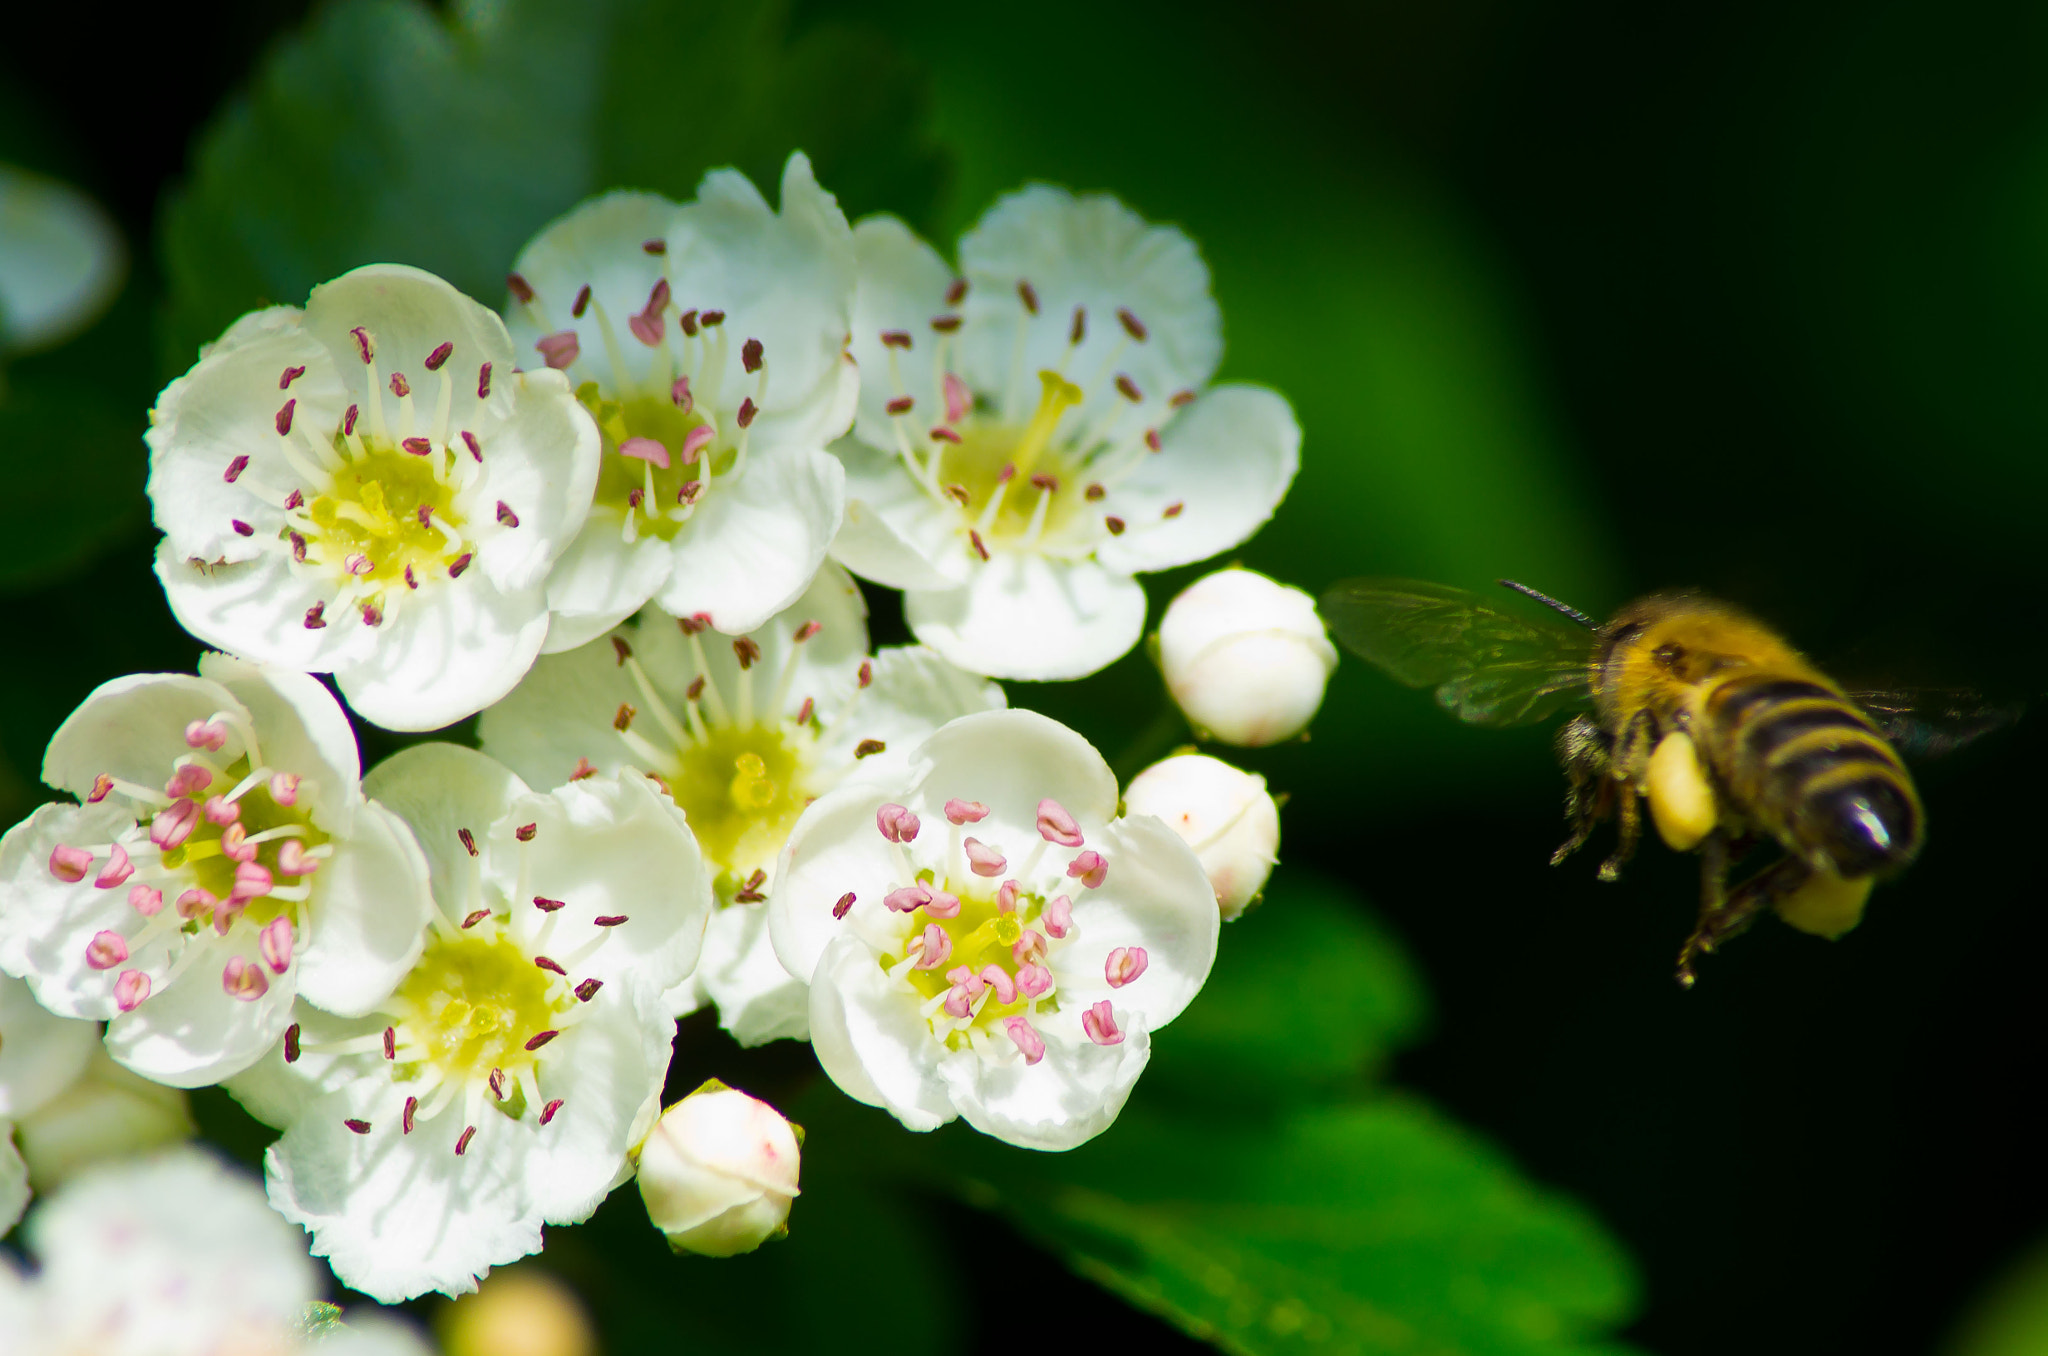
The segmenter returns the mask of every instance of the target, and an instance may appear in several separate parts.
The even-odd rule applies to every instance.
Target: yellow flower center
[[[1085,504],[1080,465],[1070,457],[1071,445],[1052,441],[1065,413],[1082,402],[1080,389],[1049,370],[1040,374],[1044,392],[1033,416],[1023,427],[998,422],[976,409],[956,429],[960,442],[938,442],[939,464],[934,478],[961,504],[962,515],[990,546],[1058,534]],[[992,517],[989,503],[1000,498]]]
[[[623,400],[605,398],[595,380],[578,387],[577,396],[596,422],[602,435],[602,456],[593,509],[624,519],[630,512],[638,514],[637,533],[670,540],[680,531],[697,499],[714,475],[729,472],[737,455],[735,447],[713,436],[701,449],[692,465],[682,462],[686,446],[694,431],[710,426],[703,414],[694,409],[685,414],[666,394],[637,394]],[[667,453],[666,470],[655,460],[626,455],[621,449],[634,438],[652,439]]]
[[[296,840],[304,851],[327,844],[328,836],[313,827],[302,808],[281,806],[274,800],[267,780],[254,785],[234,802],[240,816],[229,825],[217,825],[201,813],[183,844],[161,856],[165,869],[189,869],[191,884],[225,901],[233,891],[238,860],[228,854],[225,840],[232,832],[237,842],[255,837],[253,861],[269,870],[279,886],[293,886],[314,877],[286,875],[279,862],[286,842]],[[295,909],[295,903],[266,894],[246,900],[240,916],[259,927]],[[203,805],[210,798],[230,792],[250,771],[246,755],[227,767],[211,785],[188,796],[189,800]],[[209,922],[196,916],[185,923],[185,930],[194,933]],[[274,837],[265,836],[277,830],[289,830]],[[168,902],[175,903],[175,896],[167,889]]]
[[[781,850],[789,832],[810,798],[805,787],[810,739],[779,722],[742,727],[722,726],[707,728],[703,738],[678,753],[667,778],[673,800],[683,809],[704,853],[718,873],[718,891],[725,900],[742,889],[755,870],[767,870]]]
[[[330,488],[308,501],[307,511],[317,531],[318,558],[322,564],[339,567],[369,585],[389,587],[418,581],[429,568],[439,578],[463,555],[462,519],[453,509],[453,488],[436,477],[433,463],[441,461],[442,452],[417,457],[376,438],[364,438],[364,454],[354,458],[334,474]],[[452,537],[432,524],[437,520],[452,530]],[[413,582],[406,578],[409,566],[415,572]]]
[[[399,1016],[407,1039],[445,1079],[488,1080],[496,1069],[513,1080],[537,1063],[539,1052],[526,1048],[537,1034],[559,1028],[561,1015],[575,1005],[574,998],[495,925],[452,937],[435,935],[386,1008]]]

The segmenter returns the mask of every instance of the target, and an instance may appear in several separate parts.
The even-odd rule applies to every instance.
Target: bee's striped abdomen
[[[1848,878],[1865,876],[1903,866],[1919,850],[1923,816],[1909,776],[1888,742],[1851,703],[1823,684],[1799,677],[1756,674],[1725,682],[1710,695],[1705,708],[1724,773],[1736,793],[1788,847]]]

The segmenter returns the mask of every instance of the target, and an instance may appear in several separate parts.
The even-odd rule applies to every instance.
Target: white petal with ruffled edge
[[[838,460],[822,450],[769,455],[750,453],[750,463],[734,485],[713,488],[689,526],[694,530],[679,534],[671,549],[671,576],[654,598],[665,611],[678,616],[710,616],[714,627],[729,633],[751,632],[802,595],[822,564],[840,523],[844,502],[844,470]]]
[[[382,623],[386,643],[371,648],[354,662],[335,666],[336,683],[360,716],[393,730],[432,730],[450,725],[496,701],[512,689],[530,668],[545,641],[549,619],[540,590],[505,594],[480,577],[470,587],[441,598],[436,606],[405,606]]]
[[[947,1055],[937,1069],[960,1116],[979,1131],[1017,1146],[1055,1152],[1074,1148],[1106,1130],[1117,1117],[1149,1060],[1149,1034],[1138,1017],[1120,1015],[1124,1041],[1108,1047],[1095,1044],[1081,1032],[1078,1020],[1064,1011],[1036,1026],[1047,1047],[1047,1055],[1036,1065],[1020,1059],[998,1063],[965,1051]]]
[[[1091,560],[1063,561],[1039,555],[1004,552],[974,572],[964,587],[947,591],[914,591],[906,594],[905,615],[917,639],[960,667],[995,677],[1044,681],[1080,678],[1101,669],[1128,651],[1142,634],[1146,607],[1144,591],[1132,578]]]

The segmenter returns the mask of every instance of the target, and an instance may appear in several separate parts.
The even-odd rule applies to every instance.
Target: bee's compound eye
[[[1688,734],[1675,731],[1663,737],[1651,754],[1644,781],[1653,819],[1661,837],[1675,851],[1688,851],[1698,846],[1716,826],[1718,811],[1715,793],[1700,761],[1695,744]]]

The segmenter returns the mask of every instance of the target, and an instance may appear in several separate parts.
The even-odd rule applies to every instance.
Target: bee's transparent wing
[[[1904,758],[1917,761],[1945,756],[2017,721],[2025,711],[2025,702],[1996,701],[1970,689],[1896,688],[1852,690],[1847,694],[1870,718]]]
[[[1469,723],[1494,729],[1532,723],[1589,698],[1589,662],[1595,642],[1594,632],[1560,618],[1512,610],[1465,590],[1421,581],[1366,577],[1338,582],[1325,591],[1319,603],[1324,620],[1345,646],[1408,687],[1433,687],[1439,704]]]

